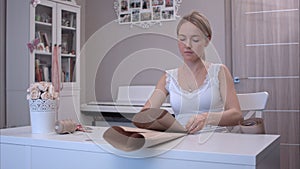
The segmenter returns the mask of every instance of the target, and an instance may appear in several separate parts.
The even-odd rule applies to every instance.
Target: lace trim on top
[[[167,91],[169,91],[170,83],[171,83],[171,79],[173,79],[175,85],[178,89],[184,93],[196,93],[200,91],[210,82],[210,83],[215,85],[219,85],[219,80],[218,75],[221,65],[219,64],[211,64],[208,69],[208,74],[207,72],[206,77],[202,85],[198,88],[190,92],[186,90],[181,88],[178,81],[178,68],[169,70],[166,71],[166,83],[165,87]]]

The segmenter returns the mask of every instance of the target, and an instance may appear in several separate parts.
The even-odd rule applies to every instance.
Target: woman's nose
[[[185,44],[186,47],[191,48],[191,41],[189,40],[187,40]]]

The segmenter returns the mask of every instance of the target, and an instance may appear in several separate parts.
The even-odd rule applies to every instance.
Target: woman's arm
[[[225,65],[222,65],[220,70],[219,77],[220,87],[220,91],[222,99],[224,102],[225,106],[225,110],[222,115],[222,117],[219,123],[220,126],[230,126],[237,125],[240,120],[242,120],[242,114],[239,103],[234,86],[233,79],[228,69]]]
[[[197,131],[201,130],[204,126],[206,124],[212,125],[227,126],[232,126],[237,125],[240,120],[242,120],[242,112],[241,112],[239,103],[234,86],[233,82],[232,77],[228,69],[225,65],[220,66],[220,71],[218,76],[220,85],[220,91],[222,99],[224,102],[224,112],[212,112],[200,114],[195,116],[191,119],[190,120],[186,126],[187,130],[188,128],[189,133],[194,133]]]
[[[163,103],[164,103],[166,98],[168,94],[168,92],[165,88],[166,82],[166,72],[160,79],[157,84],[155,89],[153,93],[146,103],[145,104],[143,108],[143,109],[150,108],[160,108]]]

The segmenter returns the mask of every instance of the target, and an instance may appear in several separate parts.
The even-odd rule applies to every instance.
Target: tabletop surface
[[[274,147],[279,146],[279,135],[258,135],[230,133],[210,132],[206,132],[193,135],[189,135],[184,137],[155,147],[150,149],[139,150],[134,152],[124,152],[115,149],[106,142],[102,137],[103,134],[107,127],[92,127],[91,133],[80,132],[76,132],[72,134],[65,134],[61,135],[54,133],[56,132],[45,134],[32,134],[30,126],[22,127],[3,129],[0,130],[0,142],[2,143],[24,145],[36,146],[84,151],[88,151],[100,153],[111,153],[127,157],[150,157],[157,156],[160,158],[172,158],[184,160],[184,159],[220,162],[233,162],[241,164],[245,164],[254,165],[267,154],[271,152]]]

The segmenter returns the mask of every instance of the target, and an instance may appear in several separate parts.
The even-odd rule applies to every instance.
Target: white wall
[[[178,65],[180,61],[176,42],[173,37],[175,33],[176,22],[167,22],[162,24],[162,26],[155,26],[147,30],[142,29],[135,27],[131,28],[127,25],[120,25],[113,21],[117,18],[113,6],[113,1],[86,0],[77,0],[81,8],[82,15],[81,24],[81,42],[84,50],[86,49],[84,41],[89,42],[94,36],[96,32],[101,39],[93,38],[97,40],[92,47],[98,49],[96,53],[83,53],[81,64],[81,103],[97,99],[110,101],[116,96],[116,90],[118,85],[136,84],[140,85],[145,84],[155,84],[164,70]],[[213,28],[214,34],[212,43],[220,54],[222,61],[224,61],[226,51],[225,50],[225,0],[184,0],[179,10],[179,15],[184,15],[192,10],[196,10],[205,14],[209,19]],[[11,56],[20,56],[27,51],[26,44],[29,35],[23,33],[29,30],[14,33],[12,28],[16,26],[20,26],[20,22],[24,22],[23,27],[28,28],[26,20],[20,21],[16,21],[16,25],[6,25],[9,29],[10,34],[14,34],[24,41],[16,41],[23,48],[19,50],[9,50]],[[5,65],[13,65],[23,72],[13,71],[15,73],[6,75],[26,79],[30,77],[19,75],[28,70],[28,65],[23,62],[18,62],[18,66],[14,65],[16,63],[13,58],[3,59],[6,57],[1,57],[1,69],[5,69]],[[21,98],[29,84],[22,84],[22,89],[11,86],[7,86],[9,99]],[[4,88],[5,80],[3,80],[5,71],[1,71],[0,77],[1,83],[1,104],[5,104],[4,93]],[[28,8],[22,7],[16,14],[15,11],[8,11],[9,17],[12,18],[23,13],[28,13]],[[21,118],[14,118],[11,125],[23,123],[28,123],[28,118]],[[1,55],[4,56],[4,39],[1,34]],[[17,3],[20,6],[28,6],[28,0],[23,0]],[[4,24],[3,23],[4,13],[1,17],[1,32],[3,33]],[[1,105],[1,112],[5,112],[5,105]],[[6,7],[3,0],[1,2],[1,9]],[[3,113],[0,114],[1,120],[5,119]],[[12,114],[7,114],[7,117],[16,117]],[[121,78],[114,78],[117,74]],[[10,105],[11,108],[19,106]],[[130,73],[135,69],[136,73]],[[13,0],[10,4],[15,4]],[[5,9],[0,12],[5,13]],[[107,32],[103,33],[104,28]],[[106,51],[102,50],[105,46]],[[9,38],[12,40],[17,38]],[[28,116],[25,112],[24,116]],[[132,69],[125,69],[127,67]],[[109,47],[104,45],[110,45]]]
[[[113,8],[113,2],[109,1],[87,0],[85,6],[85,35],[87,42],[83,49],[81,59],[84,60],[86,68],[82,67],[81,86],[81,103],[94,100],[103,101],[111,101],[116,95],[118,85],[127,85],[129,82],[131,85],[140,84],[155,84],[164,70],[175,66],[180,63],[180,57],[177,48],[177,44],[173,37],[175,36],[176,22],[165,22],[160,26],[154,26],[146,30],[139,28],[126,25],[121,25],[112,21],[117,18]],[[221,58],[221,60],[224,64],[225,58],[225,0],[183,0],[179,11],[179,15],[184,15],[193,10],[200,11],[208,17],[213,28],[213,38],[212,43],[216,48]],[[147,69],[140,70],[142,64]],[[134,68],[138,72],[131,73]],[[121,72],[119,67],[123,67]],[[128,61],[132,60],[131,65]],[[131,69],[125,69],[126,66]],[[150,60],[144,61],[148,58]],[[140,58],[145,57],[145,59]]]

